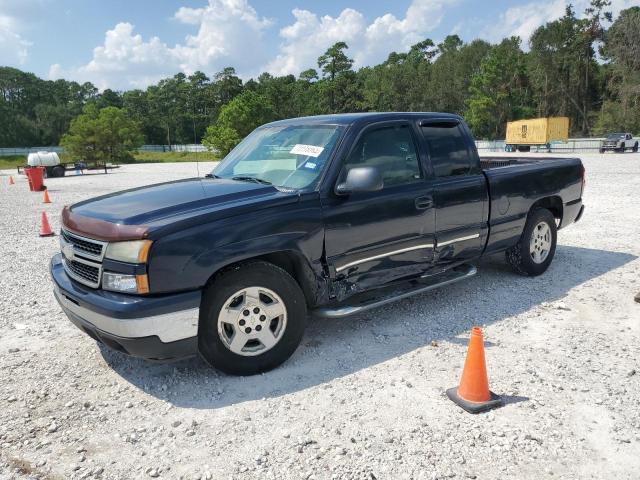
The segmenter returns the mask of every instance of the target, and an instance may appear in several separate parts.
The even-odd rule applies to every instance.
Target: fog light
[[[103,289],[108,290],[129,293],[147,293],[138,291],[138,283],[136,275],[132,275],[104,272],[102,279],[102,285]]]

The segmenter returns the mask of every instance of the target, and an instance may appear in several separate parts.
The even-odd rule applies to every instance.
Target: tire
[[[221,273],[205,290],[201,304],[198,339],[199,353],[210,365],[226,373],[237,375],[251,375],[270,370],[282,364],[292,355],[302,340],[306,324],[307,311],[305,297],[297,282],[284,270],[272,264],[261,261],[252,261]],[[282,314],[274,317],[274,311]],[[259,337],[266,339],[265,344]]]
[[[633,147],[632,150],[633,153],[637,153],[638,151],[638,142],[636,142]]]
[[[530,212],[521,237],[516,245],[505,252],[507,261],[512,267],[516,273],[526,276],[537,276],[545,272],[551,263],[555,254],[557,238],[557,229],[555,217],[548,209],[540,208]],[[540,225],[545,225],[548,229],[548,235],[547,240],[533,238],[545,230]],[[536,251],[535,246],[545,246],[548,248]]]
[[[52,169],[52,177],[63,177],[65,174],[65,168],[61,166],[57,166]]]
[[[626,148],[624,143],[622,143],[620,149],[619,147],[619,152],[621,153],[625,153],[625,150]]]
[[[600,148],[599,151],[600,154],[602,154],[606,151],[605,150],[604,148]]]

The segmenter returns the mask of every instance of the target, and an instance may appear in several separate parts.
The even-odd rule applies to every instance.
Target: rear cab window
[[[435,178],[475,174],[477,169],[477,163],[470,149],[467,136],[458,121],[440,121],[435,122],[427,121],[420,123],[420,129],[423,135]]]

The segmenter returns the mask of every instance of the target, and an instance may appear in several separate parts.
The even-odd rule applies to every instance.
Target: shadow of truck
[[[481,261],[478,275],[468,280],[404,300],[345,319],[310,319],[302,345],[290,360],[280,367],[266,374],[249,377],[231,377],[210,368],[199,358],[164,364],[150,363],[101,347],[106,362],[127,381],[148,393],[177,406],[204,409],[211,409],[256,399],[276,397],[325,383],[410,352],[435,340],[461,342],[455,337],[467,334],[473,325],[489,325],[524,312],[544,302],[552,302],[562,298],[573,288],[618,268],[638,258],[630,254],[586,248],[559,245],[553,262],[546,274],[533,278],[514,275],[500,256]]]

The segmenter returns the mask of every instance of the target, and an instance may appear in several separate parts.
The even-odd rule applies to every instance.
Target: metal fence
[[[577,138],[575,139],[569,139],[566,143],[557,142],[551,143],[549,151],[545,145],[535,146],[531,146],[531,152],[549,152],[553,153],[574,152],[598,152],[603,138]],[[475,142],[479,151],[498,152],[505,151],[505,140],[488,141],[479,140]]]
[[[205,146],[198,144],[189,144],[185,145],[144,145],[139,148],[138,151],[161,152],[167,152],[171,151],[182,152],[205,152],[208,150]],[[58,146],[40,146],[38,147],[22,147],[0,148],[0,157],[4,156],[27,155],[32,152],[44,151],[62,153],[65,148]]]
[[[603,138],[577,138],[575,139],[569,139],[567,143],[552,143],[550,151],[553,153],[574,152],[598,152]],[[154,152],[206,152],[208,148],[199,144],[188,144],[184,145],[144,145],[139,148],[139,151]],[[47,146],[49,147],[11,148],[0,148],[0,157],[4,156],[21,155],[27,156],[29,152],[46,151],[61,153],[65,150],[61,147],[57,146]],[[494,152],[505,151],[505,141],[501,140],[491,141],[480,140],[476,141],[477,150],[488,152]],[[546,146],[531,146],[531,152],[547,152]]]
[[[138,149],[139,151],[162,152],[174,151],[177,152],[206,152],[207,148],[200,144],[188,144],[184,145],[144,145]]]
[[[31,152],[45,151],[50,152],[55,152],[59,153],[63,152],[64,148],[57,146],[46,146],[48,147],[40,146],[42,147],[21,148],[23,147],[0,148],[0,156],[9,156],[22,155],[27,156]]]

